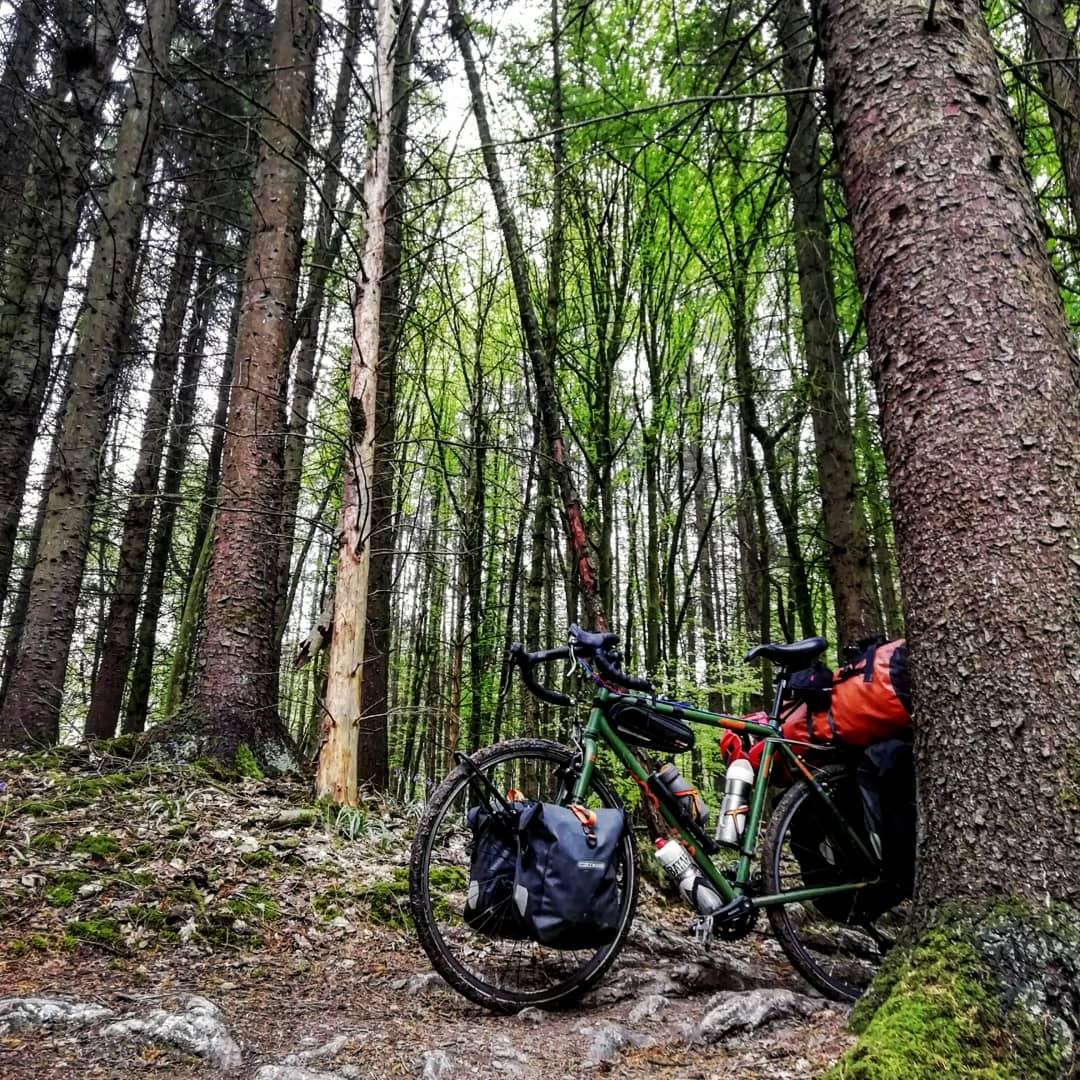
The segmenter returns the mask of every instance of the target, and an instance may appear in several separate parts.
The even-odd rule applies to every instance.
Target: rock
[[[300,1050],[286,1056],[284,1060],[284,1065],[302,1065],[312,1062],[326,1060],[335,1057],[345,1048],[349,1040],[348,1036],[339,1035],[324,1045],[310,1049]]]
[[[197,995],[189,995],[184,1000],[184,1012],[168,1012],[162,1009],[155,1009],[144,1018],[130,1018],[114,1022],[102,1030],[102,1035],[108,1038],[135,1038],[144,1042],[163,1043],[200,1058],[217,1069],[230,1070],[239,1068],[242,1063],[241,1050],[226,1028],[221,1009],[209,1000]]]
[[[543,1010],[533,1006],[522,1008],[515,1016],[517,1020],[522,1023],[529,1024],[539,1024],[544,1022],[547,1015]]]
[[[284,1064],[280,1065],[266,1065],[257,1070],[254,1080],[340,1080],[343,1074],[311,1069],[301,1066]]]
[[[650,994],[636,1004],[631,1010],[628,1017],[630,1023],[637,1024],[662,1012],[669,1003],[668,998],[660,994]]]
[[[403,988],[404,993],[410,995],[423,995],[435,991],[442,991],[447,989],[445,981],[439,973],[431,972],[415,974],[409,977]]]
[[[0,998],[0,1035],[6,1035],[13,1032],[41,1026],[54,1027],[86,1027],[104,1020],[114,1015],[113,1010],[98,1005],[44,997]]]
[[[692,1031],[692,1038],[712,1043],[738,1032],[753,1031],[776,1020],[794,1016],[805,1017],[826,1008],[827,1002],[788,990],[775,988],[740,992],[723,992],[711,998],[701,1020]]]
[[[510,1076],[524,1076],[524,1066],[528,1064],[529,1059],[527,1055],[513,1046],[509,1038],[504,1036],[496,1039],[492,1045],[491,1054],[491,1064],[494,1069]]]
[[[447,1080],[458,1073],[457,1065],[443,1050],[427,1050],[423,1055],[422,1080]]]
[[[590,1063],[599,1064],[611,1061],[622,1050],[628,1047],[643,1047],[653,1045],[655,1041],[650,1037],[633,1032],[618,1024],[607,1022],[598,1026],[593,1035],[586,1050],[586,1058]]]

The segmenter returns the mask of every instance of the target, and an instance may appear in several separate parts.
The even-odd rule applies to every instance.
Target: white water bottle
[[[754,782],[754,770],[748,759],[740,758],[727,766],[724,797],[721,805],[717,824],[716,839],[719,843],[738,848],[740,843],[749,809],[749,802]]]
[[[687,903],[702,915],[707,916],[723,906],[723,901],[700,873],[690,856],[678,841],[660,837],[656,842],[656,856],[668,876],[678,887],[680,894]]]

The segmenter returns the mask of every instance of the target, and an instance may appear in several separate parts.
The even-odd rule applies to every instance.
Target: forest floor
[[[492,1016],[457,995],[432,971],[406,918],[406,862],[417,811],[381,803],[343,814],[313,803],[302,782],[225,778],[199,767],[137,766],[117,755],[85,748],[0,759],[0,1075],[9,1080],[79,1077],[207,1077],[225,1074],[267,1080],[345,1080],[349,1078],[504,1076],[532,1080],[593,1076],[786,1078],[819,1075],[855,1041],[845,1028],[847,1010],[817,997],[792,970],[763,923],[743,941],[701,948],[686,936],[687,912],[645,882],[630,945],[596,990],[568,1012]]]

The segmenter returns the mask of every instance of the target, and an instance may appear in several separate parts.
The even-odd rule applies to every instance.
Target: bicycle
[[[737,940],[749,934],[764,909],[777,939],[795,969],[827,997],[852,1002],[865,990],[903,923],[903,902],[882,885],[882,868],[861,819],[861,802],[850,763],[810,768],[780,731],[790,674],[810,665],[826,647],[824,638],[757,646],[746,655],[747,662],[763,657],[777,666],[775,691],[767,724],[697,708],[656,696],[650,683],[623,674],[615,649],[617,635],[588,633],[572,626],[569,644],[535,653],[513,645],[506,677],[516,665],[529,692],[555,706],[573,705],[571,697],[536,682],[535,668],[567,659],[595,684],[588,721],[574,726],[569,747],[544,738],[517,738],[462,756],[431,797],[419,823],[410,861],[410,909],[422,944],[435,969],[463,996],[494,1011],[515,1011],[530,1005],[551,1008],[570,1004],[595,985],[619,955],[630,930],[638,892],[637,856],[629,828],[620,843],[618,872],[620,919],[614,941],[601,947],[570,952],[547,949],[531,940],[490,938],[471,929],[462,917],[469,872],[471,836],[465,820],[469,808],[504,791],[514,797],[588,806],[620,806],[619,798],[597,770],[599,748],[606,747],[685,847],[724,905],[714,914],[691,923],[700,940]],[[630,747],[644,742],[611,719],[628,708],[640,708],[672,725],[691,723],[765,740],[737,850],[720,848]],[[779,758],[796,780],[777,801],[764,834],[760,870],[753,869],[771,773]],[[730,867],[716,865],[723,849],[737,859]]]

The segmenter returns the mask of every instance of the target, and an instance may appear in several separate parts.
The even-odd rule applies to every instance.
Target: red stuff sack
[[[811,739],[818,742],[838,742],[852,747],[863,748],[884,740],[910,738],[911,726],[910,682],[905,639],[872,645],[836,674],[829,707],[825,712],[812,714]]]

